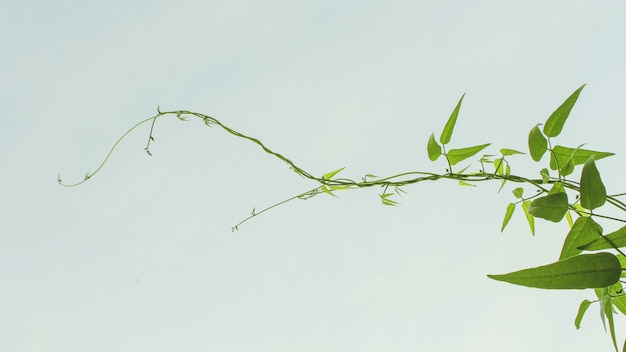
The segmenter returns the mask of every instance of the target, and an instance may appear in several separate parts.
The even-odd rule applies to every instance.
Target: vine
[[[157,107],[157,114],[134,125],[116,141],[102,162],[94,172],[86,174],[83,180],[71,184],[64,183],[59,174],[58,181],[62,186],[73,187],[83,184],[101,171],[120,142],[141,125],[151,124],[145,151],[151,157],[150,144],[155,141],[153,134],[157,118],[175,116],[183,122],[192,117],[199,118],[209,127],[217,126],[234,136],[257,144],[262,150],[286,163],[297,174],[318,184],[314,188],[259,210],[253,209],[251,214],[230,228],[237,232],[240,226],[257,216],[284,204],[299,199],[306,199],[322,194],[335,196],[335,192],[363,188],[378,187],[383,190],[378,195],[383,205],[396,207],[399,203],[393,197],[405,192],[404,187],[424,181],[453,180],[462,186],[475,186],[479,182],[500,181],[500,192],[507,182],[526,185],[535,191],[531,196],[524,196],[525,188],[517,187],[512,192],[516,200],[508,204],[501,227],[503,231],[517,208],[521,206],[533,236],[535,217],[559,223],[566,219],[570,227],[564,241],[559,260],[554,263],[501,275],[487,275],[492,279],[529,287],[548,289],[594,289],[597,300],[584,300],[580,305],[574,323],[577,330],[585,313],[592,303],[599,303],[603,325],[607,322],[614,347],[618,350],[615,330],[614,315],[617,311],[626,314],[626,298],[621,279],[625,277],[626,257],[621,248],[626,247],[626,225],[606,235],[596,219],[625,223],[626,219],[595,212],[607,203],[619,211],[626,212],[626,204],[619,199],[626,193],[607,194],[595,161],[614,155],[613,153],[554,145],[552,140],[560,134],[569,115],[585,85],[581,85],[549,117],[544,124],[538,124],[531,129],[528,138],[529,154],[534,161],[540,162],[545,154],[549,155],[548,167],[541,169],[535,178],[512,174],[509,158],[527,153],[502,147],[499,155],[486,154],[479,158],[480,171],[467,173],[468,166],[456,172],[452,169],[459,163],[473,157],[489,146],[490,143],[455,149],[448,149],[464,96],[460,98],[437,140],[434,133],[428,138],[427,149],[429,160],[435,161],[443,157],[447,165],[445,173],[412,171],[384,177],[366,174],[359,180],[336,177],[345,168],[340,168],[318,177],[308,172],[283,155],[270,149],[259,140],[230,128],[215,118],[204,114],[185,110],[162,111]],[[580,164],[582,169],[579,182],[568,178]],[[602,251],[594,254],[584,253],[590,251]],[[574,201],[570,202],[571,193],[575,195]],[[626,352],[626,339],[622,350]]]

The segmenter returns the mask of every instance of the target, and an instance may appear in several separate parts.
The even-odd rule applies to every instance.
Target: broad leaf
[[[574,165],[578,165],[585,164],[591,156],[596,160],[602,159],[602,158],[614,155],[614,153],[589,150],[559,146],[557,144],[552,150],[550,163],[550,167],[552,170],[556,170],[560,167],[564,166],[570,158]]]
[[[585,209],[592,210],[602,206],[606,200],[606,190],[595,164],[593,157],[591,157],[585,164],[581,173],[580,188],[580,200],[581,204]]]
[[[548,193],[548,195],[559,193],[565,193],[565,189],[563,183],[561,182],[555,182],[552,186]]]
[[[515,208],[515,204],[513,203],[509,203],[509,204],[507,207],[503,222],[501,229],[501,231],[502,233],[510,220],[514,212]]]
[[[435,138],[434,133],[432,133],[428,141],[427,149],[429,158],[432,161],[436,161],[441,154],[441,146],[436,142]]]
[[[474,155],[490,145],[490,143],[486,144],[470,147],[458,149],[453,149],[447,152],[447,156],[448,160],[452,166]]]
[[[585,86],[583,85],[569,96],[551,115],[546,122],[543,128],[543,133],[548,137],[555,137],[559,135],[562,130],[563,126],[567,119],[573,107],[577,100],[580,93]]]
[[[464,93],[458,102],[456,106],[448,120],[441,134],[440,138],[440,142],[445,145],[445,144],[449,143],[454,129],[457,118],[465,93]]]
[[[573,289],[602,288],[615,284],[619,279],[621,272],[621,266],[619,261],[615,255],[605,252],[594,254],[580,255],[550,264],[534,268],[526,269],[502,275],[488,275],[491,279],[529,287],[548,289]]]
[[[547,150],[547,142],[546,138],[545,138],[537,125],[530,131],[528,139],[529,149],[531,156],[534,161],[540,161],[543,156]]]
[[[608,234],[602,237],[589,242],[587,244],[577,247],[582,250],[591,251],[606,249],[611,249],[615,247],[619,248],[626,247],[626,226],[624,226],[616,231]]]
[[[534,236],[535,235],[534,216],[529,213],[529,209],[531,202],[530,200],[527,200],[522,203],[522,207],[528,223],[530,227],[532,235]]]
[[[529,214],[541,218],[554,222],[560,222],[565,215],[568,209],[567,193],[555,193],[533,200],[528,209]]]
[[[516,187],[512,192],[515,197],[521,199],[523,197],[524,189],[520,187]]]
[[[561,254],[559,260],[565,259],[579,254],[583,251],[577,247],[579,247],[589,243],[601,237],[603,231],[602,227],[589,217],[579,217],[570,230],[564,242]]]
[[[591,302],[587,300],[583,300],[580,305],[579,308],[578,312],[575,319],[575,326],[577,330],[578,328],[579,330],[581,321],[585,313],[589,306],[590,306]]]

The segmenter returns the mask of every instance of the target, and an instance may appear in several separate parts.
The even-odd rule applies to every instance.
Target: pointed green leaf
[[[548,137],[555,137],[559,135],[573,107],[577,100],[580,93],[585,86],[584,84],[579,88],[566,99],[551,115],[546,122],[543,128],[543,133]]]
[[[543,156],[547,150],[547,142],[546,138],[545,138],[537,125],[530,131],[528,139],[529,149],[531,157],[534,161],[540,161]]]
[[[606,190],[595,164],[593,157],[591,157],[585,164],[581,173],[580,188],[580,203],[585,209],[592,210],[602,206],[606,200]]]
[[[609,328],[612,339],[616,352],[618,351],[615,332],[615,327],[613,313],[613,306],[610,297],[604,298],[604,296],[602,300],[601,298],[602,311],[606,317],[609,323]]]
[[[574,223],[572,219],[571,213],[569,210],[566,214],[566,219],[571,230],[571,227],[572,229]]]
[[[549,171],[547,168],[543,168],[540,172],[540,173],[543,183],[548,183],[550,179]]]
[[[618,230],[608,234],[600,238],[595,239],[577,248],[582,250],[591,251],[614,248],[614,246],[618,248],[626,247],[626,226],[624,226]]]
[[[552,186],[548,193],[548,195],[559,193],[563,193],[566,191],[562,182],[555,182]]]
[[[561,175],[561,176],[565,176],[569,175],[573,172],[575,168],[572,158],[569,158],[566,163],[560,167],[559,171]]]
[[[575,326],[577,330],[578,328],[579,330],[581,321],[584,315],[591,303],[591,302],[587,300],[583,300],[580,305],[579,308],[578,312],[575,319]]]
[[[522,208],[526,217],[528,223],[530,227],[532,235],[534,236],[535,235],[534,216],[529,213],[529,209],[531,202],[530,200],[527,200],[522,203]]]
[[[504,175],[505,169],[505,165],[504,158],[494,159],[494,165],[495,173],[498,175]]]
[[[441,154],[441,146],[436,142],[435,138],[434,133],[432,133],[428,141],[427,149],[429,158],[431,161],[435,161]]]
[[[490,143],[486,144],[470,147],[458,149],[453,149],[447,152],[447,156],[448,160],[452,166],[474,155],[490,145]]]
[[[330,179],[338,173],[342,171],[345,167],[343,167],[341,168],[336,170],[325,174],[321,177],[325,180],[329,180]]]
[[[548,220],[553,222],[557,222],[561,221],[567,211],[569,206],[566,193],[555,193],[533,200],[529,207],[528,211],[531,215]]]
[[[465,93],[461,97],[452,113],[447,122],[444,128],[440,137],[440,142],[444,145],[450,142],[451,137],[453,132],[458,115]]]
[[[557,170],[558,167],[565,165],[570,158],[571,158],[574,165],[578,165],[585,164],[590,157],[592,157],[597,160],[610,156],[614,155],[614,153],[608,152],[602,152],[577,148],[572,148],[560,146],[555,146],[552,150],[550,164],[550,168],[553,170]]]
[[[502,156],[507,156],[517,154],[525,154],[525,153],[515,150],[511,149],[503,148],[499,150],[501,151]]]
[[[322,189],[322,191],[334,197],[338,197],[335,194],[334,195],[330,189],[328,189],[324,184],[321,189]]]
[[[601,237],[603,231],[602,227],[591,218],[589,217],[579,217],[575,222],[565,239],[559,259],[560,260],[580,254],[582,250],[577,248],[589,243]]]
[[[515,197],[521,199],[523,197],[524,189],[520,187],[516,188],[512,191],[512,192]]]
[[[476,187],[476,185],[460,180],[459,183],[460,186],[467,186]]]
[[[491,279],[529,287],[548,289],[575,289],[598,288],[606,287],[615,284],[619,279],[621,272],[621,266],[619,261],[615,255],[605,252],[594,254],[580,255],[550,264],[534,268],[526,269],[502,275],[488,275]]]
[[[502,233],[510,220],[514,212],[515,208],[515,204],[513,203],[509,203],[506,210],[501,230]]]

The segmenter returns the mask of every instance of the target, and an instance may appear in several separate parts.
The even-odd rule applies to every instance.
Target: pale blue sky
[[[626,4],[621,1],[141,1],[35,1],[3,1],[0,12],[0,101],[3,107],[0,150],[0,349],[4,351],[505,351],[612,350],[594,305],[578,331],[572,325],[580,301],[594,295],[585,291],[561,292],[527,289],[489,280],[486,276],[556,261],[568,226],[538,221],[534,239],[519,211],[504,234],[499,233],[504,208],[512,199],[510,186],[498,195],[496,183],[467,189],[447,182],[415,184],[396,209],[380,205],[377,188],[340,194],[339,200],[324,196],[283,206],[251,221],[233,235],[229,227],[256,210],[314,187],[254,145],[193,120],[184,124],[172,117],[158,122],[151,157],[146,155],[147,125],[123,142],[104,170],[85,185],[70,189],[56,185],[58,172],[68,183],[95,169],[115,140],[131,125],[154,114],[158,104],[163,110],[186,109],[208,114],[239,131],[256,137],[318,176],[345,165],[344,176],[358,179],[367,172],[383,176],[404,171],[443,171],[445,164],[428,162],[425,147],[429,134],[440,131],[460,96],[467,92],[452,143],[456,147],[492,142],[491,153],[502,147],[526,150],[526,135],[582,83],[588,83],[558,142],[618,153],[597,164],[610,193],[623,192],[623,95],[626,90]],[[534,176],[544,165],[513,157],[512,171]],[[603,222],[606,231],[618,225]]]

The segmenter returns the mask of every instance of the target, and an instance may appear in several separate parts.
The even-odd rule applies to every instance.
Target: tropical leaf
[[[537,124],[529,133],[528,141],[529,149],[531,157],[534,161],[540,161],[542,157],[546,152],[548,147],[546,137],[545,139]]]
[[[441,144],[445,145],[445,144],[449,143],[455,126],[458,115],[465,93],[461,97],[452,113],[447,122],[441,134],[440,139]]]
[[[447,158],[451,165],[454,165],[474,155],[490,145],[490,143],[486,144],[470,147],[458,149],[453,149],[447,152]]]
[[[584,84],[571,94],[551,115],[546,122],[543,128],[543,133],[548,137],[556,137],[561,133],[563,126],[567,119],[571,111],[577,100],[580,93],[585,86]]]
[[[569,206],[566,193],[560,192],[558,193],[552,194],[533,200],[528,209],[530,215],[554,222],[560,222],[568,210]]]
[[[595,164],[593,157],[591,157],[585,164],[581,173],[580,188],[580,202],[583,208],[590,210],[592,210],[602,206],[606,200],[606,190]]]
[[[576,256],[550,264],[534,268],[526,269],[502,275],[487,275],[493,279],[523,286],[547,289],[573,289],[602,288],[615,284],[619,280],[621,273],[621,266],[619,261],[615,255],[605,252],[600,253],[581,255]]]

